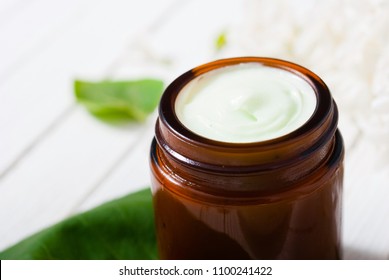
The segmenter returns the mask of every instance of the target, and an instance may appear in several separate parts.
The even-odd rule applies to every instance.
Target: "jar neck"
[[[338,116],[337,108],[327,87],[320,78],[310,71],[298,65],[280,60],[265,58],[246,57],[220,60],[203,65],[185,73],[173,82],[166,90],[161,100],[159,111],[159,119],[156,125],[156,137],[159,149],[159,157],[179,175],[191,176],[201,189],[204,184],[203,179],[213,183],[213,190],[223,190],[245,192],[257,191],[276,190],[289,186],[294,182],[301,180],[324,164],[329,158],[335,147]],[[317,102],[316,108],[310,119],[298,129],[284,136],[270,140],[252,143],[229,143],[212,140],[199,136],[186,128],[177,118],[174,108],[176,98],[182,88],[194,78],[207,72],[223,67],[247,62],[248,63],[256,62],[267,66],[279,68],[292,72],[307,81],[315,91]]]
[[[176,161],[163,150],[154,138],[151,149],[151,160],[154,167],[158,166],[157,176],[162,175],[159,180],[164,183],[169,177],[170,184],[163,184],[166,188],[180,196],[185,196],[189,198],[218,203],[221,196],[226,204],[252,203],[268,203],[295,197],[295,195],[304,196],[323,186],[323,182],[330,180],[334,172],[340,168],[344,154],[344,145],[341,135],[338,130],[329,145],[329,152],[319,161],[313,156],[308,160],[292,166],[286,166],[274,170],[247,172],[241,172],[241,170],[236,170],[233,172],[217,173],[212,170],[205,170],[194,167],[195,165],[186,165],[182,162]]]

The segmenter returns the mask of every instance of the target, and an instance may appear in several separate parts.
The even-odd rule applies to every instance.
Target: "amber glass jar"
[[[329,90],[322,80],[312,72],[293,63],[269,58],[245,57],[220,60],[197,67],[181,75],[166,89],[161,100],[155,135],[151,148],[152,189],[159,253],[161,259],[340,259],[340,253],[343,164],[344,148],[342,138],[337,128],[338,112]],[[252,143],[227,143],[204,138],[187,129],[177,118],[174,108],[176,98],[182,88],[195,77],[221,67],[250,62],[256,62],[271,67],[281,68],[301,77],[311,85],[315,92],[317,101],[314,113],[306,123],[291,133],[274,139]]]

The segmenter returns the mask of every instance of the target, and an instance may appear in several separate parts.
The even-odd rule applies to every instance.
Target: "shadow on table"
[[[382,260],[389,259],[389,255],[387,254],[380,253],[374,252],[370,252],[364,249],[345,247],[343,250],[343,259],[346,260]]]

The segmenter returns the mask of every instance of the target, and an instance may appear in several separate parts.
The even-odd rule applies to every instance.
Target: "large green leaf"
[[[122,259],[156,259],[157,255],[151,195],[150,190],[147,189],[104,204],[87,212],[71,217],[24,240],[0,253],[0,259]]]
[[[163,81],[154,79],[144,79],[133,81],[112,81],[90,82],[77,80],[74,84],[75,95],[78,101],[86,106],[90,112],[104,119],[125,119],[139,121],[143,121],[155,109],[159,102],[163,89]]]

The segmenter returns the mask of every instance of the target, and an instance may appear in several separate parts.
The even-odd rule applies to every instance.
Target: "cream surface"
[[[263,141],[273,139],[288,134],[303,125],[312,115],[316,106],[316,96],[312,87],[304,80],[298,76],[288,71],[263,65],[258,63],[245,63],[240,65],[229,66],[209,72],[194,79],[184,87],[178,95],[175,104],[176,115],[182,124],[193,132],[206,138],[223,142],[238,143],[246,143]]]

